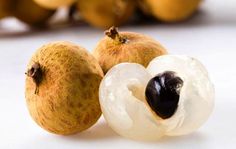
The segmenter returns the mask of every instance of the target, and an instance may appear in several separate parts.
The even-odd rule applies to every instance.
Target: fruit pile
[[[23,22],[32,26],[39,26],[46,25],[50,19],[57,10],[62,7],[66,7],[70,8],[69,15],[72,19],[77,14],[85,21],[91,25],[96,27],[103,28],[107,28],[111,26],[118,26],[122,25],[126,23],[134,17],[136,12],[142,12],[142,15],[149,17],[153,17],[160,21],[167,22],[177,22],[185,20],[192,16],[192,14],[196,11],[200,4],[201,0],[0,0],[0,19],[10,16],[14,16]]]
[[[26,76],[26,89],[25,94],[28,108],[31,116],[36,123],[49,132],[62,135],[69,135],[83,131],[91,127],[98,120],[102,113],[110,127],[116,132],[122,136],[129,138],[140,140],[155,140],[165,135],[170,136],[176,136],[188,134],[196,130],[209,118],[214,106],[214,87],[210,80],[206,69],[199,61],[194,58],[188,56],[172,55],[168,54],[166,49],[159,43],[150,37],[141,34],[130,32],[118,32],[117,28],[113,27],[105,32],[105,36],[98,44],[92,54],[80,46],[74,44],[69,42],[58,42],[50,43],[41,47],[33,56],[28,65]]]

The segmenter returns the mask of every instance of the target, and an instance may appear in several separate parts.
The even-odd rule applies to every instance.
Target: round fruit
[[[154,15],[157,18],[163,21],[168,22],[175,22],[184,20],[190,17],[197,9],[199,5],[202,0],[140,0],[140,6],[143,10],[145,12],[148,14]]]
[[[122,63],[110,69],[100,84],[99,97],[100,103],[104,117],[110,126],[119,134],[126,137],[139,140],[156,140],[165,135],[172,136],[176,136],[188,134],[199,128],[209,117],[212,112],[214,105],[214,88],[210,80],[207,72],[204,66],[196,59],[186,56],[165,55],[158,57],[151,61],[147,69],[138,64],[130,63]]]
[[[34,0],[37,4],[45,8],[50,9],[56,9],[63,6],[69,6],[75,2],[77,0]]]
[[[97,121],[101,114],[98,96],[98,88],[103,76],[103,72],[95,58],[83,48],[68,42],[54,42],[46,45],[40,48],[33,56],[29,63],[26,80],[26,89],[25,94],[29,111],[32,117],[37,124],[46,130],[55,134],[68,135],[80,132],[92,126]]]
[[[79,0],[78,3],[78,8],[81,15],[88,23],[94,26],[101,28],[108,28],[112,26],[119,26],[127,22],[128,20],[133,14],[136,7],[135,1],[131,0]]]
[[[49,10],[41,7],[31,0],[14,0],[15,2],[14,12],[14,16],[25,23],[26,23],[33,26],[42,26],[46,24],[50,17],[54,14],[55,10]]]
[[[11,14],[11,9],[14,4],[12,0],[0,0],[0,19],[8,16]]]
[[[124,62],[130,62],[137,63],[141,64],[146,67],[151,60],[156,57],[162,55],[167,54],[167,52],[158,42],[151,38],[141,34],[130,32],[121,32],[120,34],[114,26],[107,31],[105,32],[106,36],[106,37],[101,40],[93,52],[93,54],[97,59],[99,62],[105,74],[111,67],[112,67],[117,64]]]

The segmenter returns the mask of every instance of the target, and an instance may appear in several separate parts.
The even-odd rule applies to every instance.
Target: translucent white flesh
[[[214,89],[208,77],[207,71],[200,62],[192,58],[185,56],[176,56],[168,55],[166,56],[162,56],[155,59],[150,63],[147,69],[138,64],[130,63],[125,63],[117,65],[108,72],[101,83],[100,88],[99,96],[103,114],[109,125],[119,134],[129,138],[141,140],[156,140],[165,135],[181,135],[189,133],[200,127],[207,119],[212,111],[214,103]],[[158,74],[165,71],[173,71],[184,80],[184,84],[181,90],[179,104],[176,112],[171,118],[164,120],[160,118],[151,111],[145,100],[145,89],[149,80]]]
[[[118,65],[114,67],[107,73],[100,86],[100,102],[104,117],[110,126],[119,134],[126,137],[134,139],[143,140],[151,140],[160,138],[164,134],[163,130],[153,116],[146,105],[143,102],[145,98],[144,93],[147,82],[151,79],[151,75],[146,71],[144,67],[138,64],[132,64],[124,63]],[[138,98],[134,97],[137,96]]]
[[[147,71],[153,76],[162,72],[170,70],[176,72],[179,77],[184,80],[184,85],[182,89],[181,89],[179,105],[176,112],[171,118],[161,121],[162,125],[166,126],[167,130],[166,135],[182,135],[190,133],[195,130],[199,128],[208,118],[213,110],[214,104],[214,88],[208,76],[207,70],[205,68],[199,61],[193,58],[186,56],[167,55],[169,56],[163,56],[156,58],[151,62],[147,68]]]

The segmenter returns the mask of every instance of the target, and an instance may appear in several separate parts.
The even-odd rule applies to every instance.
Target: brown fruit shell
[[[13,1],[11,0],[0,0],[0,19],[4,18],[11,15],[12,6],[14,5]]]
[[[158,19],[165,22],[177,22],[185,20],[192,16],[193,14],[198,8],[202,0],[139,0],[139,5],[140,7],[143,11],[145,13],[148,15],[152,15]]]
[[[62,135],[67,135],[76,133],[87,129],[90,127],[99,119],[101,112],[98,96],[99,84],[103,77],[103,73],[101,68],[95,58],[83,48],[68,42],[54,42],[46,45],[40,48],[33,56],[28,65],[28,70],[35,66],[35,63],[39,64],[42,71],[42,77],[36,86],[35,80],[28,76],[26,77],[25,90],[25,95],[29,112],[34,121],[40,126],[49,132]],[[36,93],[36,88],[38,88]]]
[[[47,22],[52,16],[55,12],[55,10],[52,10],[46,9],[38,5],[32,0],[14,0],[15,2],[15,7],[13,12],[14,16],[20,20],[21,21],[29,25],[34,26],[43,26],[47,24]]]
[[[60,7],[65,6],[69,6],[71,5],[76,1],[78,0],[32,0],[36,3],[42,7],[47,9],[51,9],[54,10]]]
[[[112,26],[119,26],[127,22],[129,19],[133,14],[136,7],[136,4],[134,0],[85,0],[79,0],[78,3],[78,10],[83,19],[89,23],[91,25],[100,28],[106,29]]]
[[[141,34],[130,32],[122,32],[118,34],[121,36],[119,37],[126,39],[126,43],[120,43],[120,42],[110,38],[111,37],[105,37],[99,42],[97,46],[93,52],[93,54],[98,61],[104,72],[105,73],[111,68],[116,65],[120,63],[125,62],[137,63],[142,65],[146,67],[152,59],[158,56],[162,55],[167,54],[167,52],[163,46],[159,43],[153,39],[147,36]]]

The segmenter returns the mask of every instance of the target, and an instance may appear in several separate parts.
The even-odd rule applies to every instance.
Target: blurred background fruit
[[[0,19],[1,19],[10,15],[11,13],[12,6],[14,6],[14,4],[12,0],[0,0]]]
[[[149,22],[150,20],[154,20],[169,23],[177,22],[186,20],[192,16],[196,10],[198,10],[201,0],[134,0],[69,0],[0,0],[0,19],[6,17],[10,16],[14,16],[21,21],[31,26],[40,26],[48,24],[51,20],[51,17],[56,11],[59,12],[63,9],[66,9],[67,19],[64,20],[63,24],[71,24],[75,25],[79,24],[78,22],[88,23],[90,25],[94,27],[103,29],[107,29],[112,26],[120,26],[128,24],[136,24],[142,22]],[[51,26],[56,25],[52,23]]]
[[[63,6],[69,6],[75,2],[77,0],[34,0],[37,4],[43,7],[50,9],[56,9]]]
[[[15,5],[13,13],[15,17],[19,19],[21,21],[27,24],[34,26],[42,26],[47,24],[47,22],[52,15],[54,14],[55,10],[50,10],[42,7],[36,4],[34,1],[30,0],[13,0]]]
[[[152,15],[158,19],[161,20],[165,22],[175,22],[182,21],[189,18],[198,8],[200,3],[203,0],[139,0],[139,5],[140,7],[143,11],[145,13],[148,15]]]
[[[112,26],[119,26],[127,22],[134,12],[136,4],[134,0],[85,0],[79,0],[78,3],[78,8],[81,15],[83,19],[89,23],[90,25],[102,28],[108,28]]]

